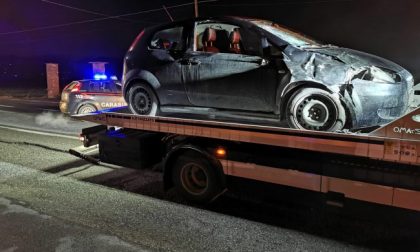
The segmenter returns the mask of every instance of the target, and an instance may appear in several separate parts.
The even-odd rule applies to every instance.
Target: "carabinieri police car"
[[[74,114],[82,114],[91,113],[100,110],[116,107],[128,106],[121,94],[121,85],[119,81],[115,80],[102,80],[88,79],[86,80],[80,80],[74,81],[69,84],[63,89],[59,106],[62,113],[73,115]]]

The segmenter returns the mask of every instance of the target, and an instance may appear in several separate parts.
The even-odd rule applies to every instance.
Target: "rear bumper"
[[[60,111],[63,113],[67,114],[69,113],[68,104],[67,102],[60,101],[59,106]]]

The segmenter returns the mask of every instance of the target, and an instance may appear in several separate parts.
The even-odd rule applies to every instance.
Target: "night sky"
[[[69,78],[79,79],[88,77],[88,71],[82,70],[88,61],[105,60],[110,62],[110,72],[119,76],[124,54],[134,38],[143,27],[168,22],[169,18],[161,7],[165,5],[175,20],[193,17],[194,11],[192,0],[177,0],[173,1],[113,0],[90,1],[80,0],[0,0],[0,85],[17,80],[27,81],[33,79],[42,82],[39,72],[43,71],[43,63],[48,61],[62,63],[61,72]],[[391,60],[403,66],[412,72],[417,80],[420,80],[420,18],[420,1],[416,0],[284,0],[234,1],[221,0],[200,4],[200,16],[214,16],[233,15],[255,17],[272,20],[307,34],[325,42],[369,52]],[[107,17],[131,13],[140,13],[116,18]]]

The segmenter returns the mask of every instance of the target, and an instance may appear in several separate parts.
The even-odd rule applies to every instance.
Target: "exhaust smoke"
[[[55,128],[65,128],[69,126],[69,119],[65,117],[64,116],[63,114],[59,114],[57,115],[51,112],[44,112],[41,114],[36,116],[35,119],[36,124],[40,126],[47,126]]]

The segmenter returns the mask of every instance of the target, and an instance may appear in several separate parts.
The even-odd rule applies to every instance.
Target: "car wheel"
[[[94,105],[88,104],[82,104],[84,105],[80,106],[77,112],[77,114],[85,114],[92,113],[97,111],[97,109]]]
[[[335,131],[342,130],[346,121],[346,113],[338,95],[339,94],[331,94],[324,90],[316,88],[304,88],[297,91],[289,100],[287,104],[287,117],[289,126],[293,128],[323,131]]]
[[[132,113],[140,115],[148,115],[153,116],[157,115],[158,107],[158,101],[156,96],[153,90],[146,84],[135,84],[129,89],[128,94],[129,108]]]
[[[193,202],[204,203],[210,202],[222,192],[222,183],[217,169],[211,165],[209,161],[202,157],[196,156],[183,155],[176,160],[174,165],[174,169],[172,173],[172,177],[176,190],[186,199]]]

